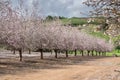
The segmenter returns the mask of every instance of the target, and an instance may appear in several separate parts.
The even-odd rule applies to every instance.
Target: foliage
[[[103,16],[105,19],[106,20],[105,23],[104,22],[102,26],[101,26],[103,31],[109,32],[107,33],[113,36],[120,35],[120,31],[119,33],[120,29],[120,25],[119,27],[120,23],[120,0],[87,0],[84,2],[82,3],[88,6],[88,7],[92,7],[93,9],[94,10],[90,11],[93,17],[94,16],[98,16],[96,17],[101,16]],[[111,26],[111,24],[116,24],[113,26]],[[108,30],[110,31],[105,31]]]
[[[116,49],[120,50],[120,46],[117,46]]]
[[[120,9],[120,1],[118,0],[87,0],[83,3],[86,5],[90,7],[90,6],[93,7],[94,11],[92,11],[90,12],[94,15],[106,16],[107,18],[108,16],[111,17],[113,16],[116,17],[120,16],[120,11],[119,13]]]
[[[53,20],[54,18],[52,16],[48,15],[46,18],[46,20]]]
[[[111,52],[107,52],[107,56],[116,56],[114,55],[120,56],[120,50],[116,49]]]
[[[88,33],[94,36],[102,38],[107,40],[108,41],[109,40],[109,36],[107,35],[105,35],[101,32],[90,32]]]

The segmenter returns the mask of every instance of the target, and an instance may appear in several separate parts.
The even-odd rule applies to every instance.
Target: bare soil
[[[69,58],[65,58],[65,56],[63,56],[63,54],[57,59],[55,59],[53,53],[52,55],[50,54],[46,56],[45,57],[42,61],[38,55],[40,54],[36,55],[26,56],[28,55],[24,54],[24,60],[21,62],[19,61],[18,54],[14,55],[9,52],[5,53],[0,53],[0,80],[120,80],[120,57],[95,57],[97,56],[91,57],[93,56],[88,57],[86,56],[82,57],[79,55],[76,57],[75,58],[72,54]]]

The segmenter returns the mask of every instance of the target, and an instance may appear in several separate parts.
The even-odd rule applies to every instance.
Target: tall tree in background
[[[88,7],[92,7],[93,9],[93,10],[89,12],[93,14],[92,15],[99,17],[101,17],[101,16],[105,18],[106,22],[101,26],[106,29],[105,32],[106,34],[110,36],[110,38],[117,37],[115,36],[120,36],[120,0],[87,0],[84,2],[82,3],[88,6]],[[107,26],[107,30],[106,28]]]
[[[90,12],[94,15],[98,15],[106,17],[116,17],[116,18],[120,17],[120,0],[87,0],[83,3],[86,5],[90,7],[94,7],[92,8],[95,10]]]

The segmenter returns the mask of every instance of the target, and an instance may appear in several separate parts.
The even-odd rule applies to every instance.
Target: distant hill
[[[60,20],[65,24],[70,24],[72,26],[77,26],[81,25],[88,24],[88,20],[90,19],[92,18],[88,18],[87,17],[83,18],[74,17],[70,18],[65,18]],[[91,19],[93,19],[95,20],[89,23],[90,24],[98,25],[104,22],[104,19],[102,18],[93,18]]]
[[[100,17],[99,18],[97,17],[92,18],[88,17],[74,17],[70,18],[59,16],[60,17],[54,16],[50,16],[50,15],[46,17],[46,20],[50,21],[55,19],[58,18],[64,23],[62,24],[74,26],[75,27],[81,25],[88,24],[88,19],[89,21],[91,19],[95,21],[91,21],[89,24],[91,24],[98,25],[104,22],[104,18]]]

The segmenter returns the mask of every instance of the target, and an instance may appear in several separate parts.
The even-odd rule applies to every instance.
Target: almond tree
[[[1,41],[5,41],[3,42],[8,46],[13,48],[19,51],[20,57],[20,61],[22,61],[22,50],[27,49],[31,47],[31,46],[30,44],[28,48],[28,44],[27,46],[28,42],[28,40],[26,43],[26,39],[30,37],[30,36],[28,37],[29,34],[34,31],[33,25],[30,25],[29,30],[28,27],[26,24],[27,21],[28,23],[28,21],[25,15],[22,14],[25,14],[21,11],[23,11],[22,0],[19,0],[22,2],[18,3],[20,4],[19,9],[18,7],[16,11],[16,9],[12,9],[12,6],[8,4],[6,5],[1,4],[3,5],[2,7],[1,14],[1,18],[0,16],[1,20],[1,25],[0,27],[1,31],[0,31],[2,38],[1,36]]]
[[[92,14],[92,16],[104,17],[106,21],[105,22],[104,24],[103,22],[101,28],[104,27],[105,33],[110,36],[110,42],[111,40],[111,36],[113,38],[120,35],[120,0],[87,0],[83,3],[89,7],[92,7],[93,10],[89,12],[93,13]],[[117,40],[118,42],[120,41],[118,40]]]
[[[99,16],[103,15],[107,17],[113,17],[111,16],[118,17],[119,16],[120,18],[120,11],[119,13],[120,9],[120,1],[118,0],[87,0],[83,3],[88,6],[93,7],[94,11],[91,11],[93,15],[101,15]]]

